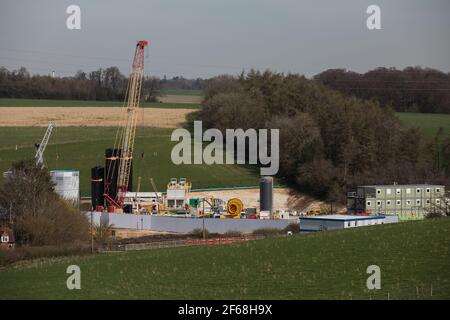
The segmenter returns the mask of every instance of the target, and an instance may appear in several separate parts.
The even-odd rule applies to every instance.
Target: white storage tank
[[[62,198],[71,202],[75,205],[79,205],[80,196],[79,185],[79,171],[65,170],[51,170],[50,173],[52,181],[55,183],[55,192]]]

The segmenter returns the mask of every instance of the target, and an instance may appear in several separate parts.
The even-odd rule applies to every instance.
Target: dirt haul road
[[[273,188],[273,206],[274,210],[285,210],[292,209],[300,211],[306,211],[325,205],[325,203],[319,200],[309,197],[290,188]],[[220,198],[227,201],[233,198],[238,198],[242,200],[245,208],[254,207],[259,208],[259,188],[253,189],[242,189],[222,190],[200,191],[194,191],[190,192],[190,197],[194,198],[197,197],[203,198],[204,197],[209,198],[213,197],[216,198]],[[335,204],[335,213],[337,212],[341,213],[345,211],[345,207]]]
[[[50,121],[59,126],[118,126],[123,116],[123,110],[119,107],[53,107],[0,107],[0,126],[7,127],[30,126],[47,126]],[[138,111],[138,126],[169,128],[173,128],[180,127],[185,121],[187,114],[192,112],[192,109],[147,108],[146,108],[143,108]]]

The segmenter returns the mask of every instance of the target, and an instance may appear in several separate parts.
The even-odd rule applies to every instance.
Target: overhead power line
[[[129,63],[131,59],[127,58],[107,57],[89,56],[83,55],[78,55],[62,53],[50,52],[34,50],[13,49],[5,48],[0,48],[0,50],[5,51],[9,51],[22,53],[35,54],[43,54],[47,56],[50,55],[69,57],[87,59],[92,59],[105,61],[122,61],[125,63]],[[173,65],[182,66],[202,68],[221,69],[232,69],[241,70],[244,68],[241,66],[219,65],[209,64],[187,63],[183,63],[167,61],[159,61],[153,56],[149,56],[153,64]]]

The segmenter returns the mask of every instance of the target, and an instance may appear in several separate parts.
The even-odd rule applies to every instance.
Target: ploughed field
[[[118,107],[58,107],[0,107],[0,127],[23,127],[38,126],[47,127],[50,121],[59,127],[74,126],[94,127],[107,126],[119,126],[123,118],[123,109]],[[193,111],[192,109],[172,108],[142,108],[138,113],[138,125],[141,126],[167,128],[174,128],[182,126],[186,120],[186,116]]]

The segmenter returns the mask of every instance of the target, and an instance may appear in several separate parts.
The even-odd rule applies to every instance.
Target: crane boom
[[[42,140],[38,147],[35,155],[36,163],[37,166],[43,166],[44,160],[43,156],[49,140],[54,126],[52,123],[49,123],[49,124]]]
[[[117,206],[122,206],[128,187],[131,169],[135,136],[141,92],[143,74],[144,72],[144,50],[148,43],[145,39],[137,42],[132,67],[132,72],[130,76],[128,84],[126,108],[126,115],[121,127],[119,129],[118,149],[120,150],[119,159],[117,181],[117,195],[115,201],[114,201]]]

